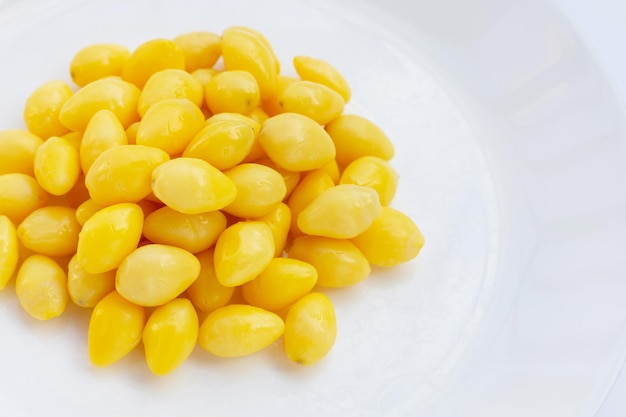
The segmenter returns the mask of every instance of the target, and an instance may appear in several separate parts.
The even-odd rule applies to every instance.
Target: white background
[[[626,93],[626,1],[619,0],[552,0],[555,4],[571,22],[601,66],[617,91],[622,103],[625,103]],[[613,417],[626,415],[626,369],[622,368],[621,373],[599,412],[595,417]]]

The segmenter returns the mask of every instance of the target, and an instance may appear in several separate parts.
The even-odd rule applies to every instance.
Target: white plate
[[[624,324],[626,204],[624,189],[624,114],[605,80],[570,26],[543,1],[464,2],[460,0],[430,1],[304,1],[158,1],[0,0],[0,128],[21,127],[21,108],[28,93],[49,78],[69,80],[68,64],[75,51],[92,42],[117,42],[132,47],[153,37],[170,37],[192,30],[220,31],[229,25],[247,25],[262,31],[274,45],[286,73],[293,73],[289,60],[298,53],[324,58],[343,70],[355,94],[348,110],[373,119],[396,142],[397,156],[393,161],[402,179],[394,205],[410,214],[422,229],[428,242],[416,261],[392,270],[378,270],[365,282],[353,288],[329,292],[337,307],[339,331],[336,347],[322,362],[306,368],[288,362],[279,343],[246,359],[218,360],[200,349],[177,371],[164,379],[151,376],[138,349],[110,369],[91,367],[86,352],[87,312],[73,308],[60,319],[38,324],[19,309],[12,287],[0,294],[0,395],[4,415],[19,416],[61,413],[69,416],[166,415],[199,412],[214,415],[468,416],[590,416],[598,409],[623,360],[625,349]]]

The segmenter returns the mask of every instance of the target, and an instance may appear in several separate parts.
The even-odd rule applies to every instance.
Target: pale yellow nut
[[[269,158],[279,166],[290,171],[306,171],[315,169],[325,165],[335,158],[335,145],[324,129],[315,121],[305,116],[294,113],[283,113],[270,118],[263,123],[259,137],[259,143]]]
[[[73,58],[70,64],[70,75],[75,84],[81,87],[93,81],[110,76],[121,76],[125,64],[130,56],[130,52],[125,46],[111,43],[101,43],[89,45],[79,50]]]
[[[327,62],[320,59],[304,56],[296,56],[293,60],[294,67],[301,79],[316,82],[325,85],[341,94],[346,103],[351,99],[351,91],[349,86],[343,75],[337,69]]]
[[[214,255],[214,250],[211,248],[195,255],[201,263],[201,269],[198,278],[190,285],[186,292],[193,304],[199,311],[206,312],[210,312],[216,309],[227,305],[231,299],[236,287],[227,287],[219,283],[215,274]]]
[[[298,215],[297,222],[299,229],[306,234],[342,239],[347,239],[355,237],[367,229],[380,214],[382,209],[378,195],[373,188],[349,184],[342,184],[328,189],[323,192],[314,200]]]
[[[222,36],[222,54],[224,65],[226,70],[241,70],[249,72],[256,80],[260,91],[260,95],[262,99],[268,99],[276,94],[276,83],[278,64],[274,53],[266,39],[251,31],[245,28],[231,27],[223,31]]]
[[[150,307],[159,306],[175,298],[185,291],[198,276],[200,272],[200,263],[194,255],[183,249],[167,245],[149,244],[138,248],[128,255],[120,264],[116,274],[116,289],[121,296],[135,304]]]
[[[101,300],[115,288],[115,270],[113,270],[97,274],[91,274],[84,270],[78,261],[77,255],[73,255],[68,264],[68,271],[67,286],[69,295],[71,299],[77,306],[85,308],[93,308]]]
[[[145,85],[139,98],[138,109],[139,114],[143,117],[151,106],[160,101],[171,99],[187,99],[199,107],[203,104],[203,88],[197,80],[190,74],[184,70],[174,69],[165,69],[154,74],[149,78]]]
[[[152,174],[152,189],[156,197],[174,210],[187,214],[197,214],[221,209],[231,203],[236,197],[237,189],[233,181],[217,169],[201,159],[181,157],[166,162],[155,168]]]
[[[105,206],[126,202],[138,202],[149,195],[152,190],[151,186],[152,174],[155,168],[170,160],[169,155],[161,149],[139,145],[123,145],[106,150],[100,154],[91,167],[85,178],[85,184],[91,197],[96,203]]]
[[[278,315],[254,306],[237,304],[233,304],[218,309],[210,313],[203,322],[200,328],[198,341],[200,346],[207,351],[217,356],[224,357],[238,357],[248,355],[259,351],[269,346],[282,335],[284,327],[283,321]]]
[[[35,177],[42,188],[52,195],[60,196],[66,194],[76,185],[81,173],[81,167],[79,153],[67,140],[59,137],[51,137],[37,148],[34,157],[33,164]]]
[[[92,116],[101,110],[110,110],[118,119],[124,128],[139,120],[139,115],[137,111],[137,107],[140,91],[137,87],[116,77],[108,77],[91,82],[84,86],[64,103],[59,114],[59,121],[70,130],[79,131],[84,131]]]
[[[275,254],[275,246],[271,229],[265,222],[257,221],[242,221],[229,226],[219,237],[215,247],[215,270],[218,281],[225,286],[237,286],[253,279],[265,269]]]
[[[288,250],[288,257],[307,262],[315,267],[318,273],[317,285],[325,287],[345,287],[357,284],[367,278],[371,271],[370,264],[358,247],[349,240],[343,239],[338,239],[316,236],[302,236],[295,239]]]
[[[15,227],[9,218],[3,215],[0,215],[0,291],[5,288],[12,277],[18,265],[19,251],[18,240]]]
[[[141,237],[144,219],[142,210],[138,205],[130,203],[121,203],[104,208],[92,215],[85,223],[80,231],[77,249],[77,260],[85,271],[92,274],[97,274],[116,269],[120,264],[137,246]]]
[[[34,155],[38,147],[43,144],[43,140],[34,134],[25,130],[19,129],[8,129],[6,130],[0,130],[0,161],[3,161],[0,165],[0,175],[10,173],[21,173],[34,176],[34,172],[33,168],[34,162]]]
[[[141,342],[142,334],[146,320],[146,312],[144,307],[131,303],[119,295],[116,291],[112,291],[97,304],[92,312],[88,329],[88,351],[91,362],[96,366],[101,367],[108,366],[116,362],[128,354]]]
[[[150,370],[156,375],[165,375],[170,373],[183,363],[191,354],[198,340],[199,324],[198,317],[191,302],[187,299],[179,298],[158,307],[153,311],[146,323],[142,337],[147,364]]]
[[[176,36],[172,41],[182,49],[185,59],[185,71],[192,72],[199,69],[209,69],[214,65],[221,55],[221,37],[214,33],[206,31],[195,31],[186,33]]]
[[[157,72],[166,69],[185,69],[185,55],[183,51],[177,44],[170,40],[166,39],[153,39],[139,45],[131,54],[124,66],[122,73],[122,78],[142,89],[150,77]]]
[[[355,160],[364,156],[374,156],[386,160],[392,159],[395,153],[395,149],[392,143],[383,131],[379,127],[369,120],[363,117],[351,114],[344,114],[335,119],[324,127],[332,139],[335,145],[337,162],[342,169]]]
[[[16,293],[21,307],[32,317],[38,320],[48,320],[57,317],[63,313],[66,307],[68,298],[66,285],[67,277],[64,271],[55,261],[48,257],[43,255],[32,255],[23,262],[18,272],[16,279]]]
[[[17,234],[20,241],[25,247],[38,253],[50,256],[58,256],[71,255],[76,252],[81,227],[76,218],[76,210],[70,207],[56,206],[47,206],[35,210],[26,217],[17,228]]]
[[[409,216],[391,207],[383,207],[381,214],[377,217],[369,228],[351,240],[360,249],[371,264],[382,266],[394,266],[408,261],[415,258],[423,247],[425,240],[420,230]]]
[[[49,199],[49,194],[37,183],[36,179],[31,176],[21,173],[9,173],[0,175],[0,205],[0,215],[6,215],[14,224],[18,224],[27,216],[35,210],[46,205]]]
[[[223,208],[225,212],[241,218],[251,218],[263,216],[267,214],[283,199],[286,194],[286,187],[282,176],[276,171],[264,165],[252,163],[241,164],[226,171],[224,173],[235,185],[237,189],[236,197],[230,204]]]
[[[284,337],[285,350],[290,360],[299,364],[308,365],[317,362],[327,355],[334,345],[336,339],[337,329],[336,317],[334,307],[330,299],[322,293],[310,293],[293,304],[289,311],[285,320]]]
[[[27,99],[24,108],[23,115],[24,121],[29,131],[44,139],[54,136],[61,136],[69,131],[59,120],[59,115],[62,107],[67,100],[73,95],[73,91],[65,82],[58,80],[53,80],[45,83],[36,89]]]
[[[279,96],[279,102],[282,112],[292,112],[304,115],[323,125],[330,122],[343,113],[345,103],[340,94],[325,85],[309,81],[297,81],[285,88]]]
[[[150,146],[161,149],[173,156],[182,153],[194,137],[204,127],[204,116],[199,107],[187,99],[166,99],[153,104],[147,111],[141,121],[136,134],[136,145]]]

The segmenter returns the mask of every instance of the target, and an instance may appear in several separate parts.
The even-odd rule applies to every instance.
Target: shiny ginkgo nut
[[[85,184],[91,197],[96,203],[106,206],[126,202],[137,202],[148,196],[152,191],[152,175],[155,168],[171,159],[165,151],[154,147],[138,145],[122,145],[104,151],[95,160],[85,178]]]
[[[38,253],[50,256],[62,256],[71,255],[76,252],[79,238],[79,234],[81,227],[76,218],[76,210],[70,207],[58,206],[47,206],[35,210],[26,217],[20,224],[17,229],[18,238],[25,247]]]
[[[143,117],[151,106],[160,101],[171,99],[187,99],[199,107],[203,104],[203,89],[199,82],[190,74],[184,70],[174,69],[165,69],[154,74],[149,78],[141,93],[138,104],[138,112]]]
[[[230,27],[223,31],[222,36],[222,56],[226,70],[241,70],[249,72],[256,80],[260,91],[260,97],[263,99],[268,99],[276,94],[276,83],[278,62],[273,51],[265,39],[258,34],[242,28],[234,27]]]
[[[317,286],[337,288],[354,285],[364,280],[369,276],[371,269],[368,260],[354,243],[349,240],[315,236],[301,236],[293,241],[288,250],[288,257],[307,262],[315,267],[318,273]]]
[[[270,118],[263,123],[259,137],[259,143],[270,159],[283,168],[290,171],[306,171],[318,168],[330,162],[335,156],[335,145],[325,130],[315,121],[305,116],[295,113],[283,113]]]
[[[304,115],[314,120],[321,125],[327,124],[343,113],[345,103],[340,94],[325,85],[309,81],[297,81],[285,88],[280,95],[279,99],[279,106],[283,112],[292,112]]]
[[[140,94],[140,90],[135,86],[116,77],[107,77],[89,83],[78,91],[65,102],[60,110],[59,121],[70,130],[84,131],[92,116],[101,110],[109,110],[116,116],[124,128],[139,120],[139,115],[137,111],[137,105]]]
[[[290,360],[299,364],[309,365],[319,361],[328,354],[336,341],[337,327],[335,309],[330,299],[324,294],[316,292],[304,296],[291,306],[285,320],[284,335],[284,344],[286,353]]]
[[[53,80],[45,83],[32,92],[26,101],[24,108],[23,115],[24,121],[29,131],[44,139],[54,136],[59,136],[68,132],[68,128],[63,125],[59,120],[59,115],[62,107],[65,103],[73,94],[72,88],[63,81],[57,80]]]
[[[177,211],[187,214],[197,214],[221,209],[234,201],[237,193],[237,189],[233,181],[220,171],[202,159],[182,157],[165,162],[152,171],[152,190],[155,196],[168,206]]]
[[[111,43],[101,43],[88,45],[77,52],[70,64],[70,75],[75,84],[81,87],[93,81],[110,76],[120,76],[126,62],[130,56],[130,52],[125,46]]]
[[[316,284],[318,275],[314,266],[308,263],[294,259],[284,258],[273,258],[264,271],[257,278],[242,285],[242,294],[245,300],[252,305],[272,311],[279,310],[290,305],[311,291]]]
[[[230,70],[221,72],[214,75],[207,84],[204,91],[205,101],[208,108],[214,114],[225,112],[248,114],[259,104],[260,98],[259,86],[256,80],[249,72],[241,70]]]
[[[108,366],[118,361],[132,351],[141,341],[142,335],[146,320],[146,312],[144,307],[136,305],[119,295],[116,291],[112,291],[99,302],[92,311],[88,329],[88,351],[91,362],[96,366],[101,367]]]
[[[350,184],[341,184],[324,191],[299,214],[297,220],[298,227],[307,234],[342,239],[353,238],[366,230],[381,213],[381,205],[378,195],[373,188]]]
[[[228,287],[221,284],[217,279],[215,271],[214,256],[214,249],[209,249],[200,253],[196,254],[196,256],[200,262],[201,268],[198,278],[190,285],[186,292],[196,309],[203,312],[209,312],[224,306],[230,302],[236,287]]]
[[[0,176],[0,190],[3,190],[0,194],[0,215],[6,215],[15,224],[19,224],[22,220],[36,209],[46,205],[50,197],[48,193],[37,183],[36,179],[31,176],[21,173],[7,173]]]
[[[136,249],[123,259],[117,270],[116,277],[116,289],[119,294],[128,300],[136,304],[148,307],[153,307],[161,305],[179,296],[198,276],[200,272],[200,262],[194,255],[183,249],[173,246],[157,244],[147,244]]]
[[[81,167],[79,153],[67,140],[59,137],[51,137],[42,144],[36,150],[33,161],[34,171],[35,177],[40,185],[50,194],[59,196],[67,194],[76,184],[81,174]]]
[[[179,46],[183,52],[185,59],[185,68],[187,72],[192,72],[198,69],[205,69],[213,67],[221,55],[221,37],[213,32],[203,31],[195,31],[178,35],[172,41]]]
[[[237,286],[252,280],[265,269],[275,254],[275,246],[271,229],[265,222],[257,221],[242,221],[229,226],[218,238],[215,248],[215,270],[218,281],[225,286]]]
[[[352,162],[344,169],[339,182],[342,184],[354,184],[373,188],[378,193],[382,206],[388,206],[394,198],[396,192],[398,181],[398,176],[395,170],[388,161],[374,156],[364,156]]]
[[[361,157],[366,156],[374,156],[386,160],[392,159],[395,153],[395,149],[392,143],[384,132],[379,127],[369,120],[361,116],[350,114],[343,114],[325,126],[326,131],[331,137],[336,149],[336,159],[339,165],[342,169],[352,162]]]
[[[0,215],[0,291],[5,288],[12,277],[18,265],[19,253],[18,240],[15,227],[9,218],[3,215]]]
[[[215,310],[209,314],[200,326],[198,343],[203,349],[217,356],[224,357],[236,357],[248,355],[259,351],[269,346],[282,335],[284,328],[284,322],[278,315],[260,308],[248,305],[232,304]]]
[[[416,257],[424,245],[425,240],[421,232],[410,217],[394,208],[384,206],[381,212],[368,229],[351,240],[359,248],[372,265],[385,266],[394,266],[408,261]]]
[[[192,352],[197,342],[199,327],[198,316],[192,304],[188,299],[179,298],[168,302],[156,308],[150,315],[144,329],[142,338],[148,367],[155,375],[166,375],[174,370],[187,359]]]
[[[220,170],[224,170],[232,168],[243,161],[250,151],[256,140],[256,134],[253,127],[247,122],[240,120],[218,120],[207,124],[198,132],[184,150],[183,157],[199,158],[209,163],[216,168]]]
[[[197,253],[205,250],[212,246],[226,227],[226,219],[222,212],[217,211],[195,214],[185,214],[174,210],[166,206],[158,209],[151,213],[145,218],[143,232],[144,236],[154,243],[176,246],[186,250],[192,253]]]
[[[342,96],[346,103],[351,99],[351,91],[347,82],[341,73],[329,63],[321,59],[304,56],[297,56],[293,58],[293,64],[296,71],[302,80],[313,81],[324,85],[336,91]]]
[[[182,49],[173,41],[166,39],[152,39],[141,44],[131,53],[123,68],[121,76],[125,80],[133,84],[142,89],[150,77],[155,73],[165,69],[185,69],[185,55]]]
[[[170,155],[176,155],[182,153],[197,133],[204,127],[204,115],[198,106],[187,99],[166,99],[153,104],[146,112],[141,121],[136,134],[135,144],[155,147],[163,150]]]
[[[34,176],[34,156],[37,149],[43,142],[41,138],[31,132],[21,129],[7,129],[5,130],[0,130],[0,161],[3,161],[0,165],[0,175],[10,173],[21,173]]]
[[[291,212],[291,224],[290,228],[292,236],[296,237],[303,234],[297,223],[299,214],[314,200],[323,192],[328,189],[334,187],[335,184],[329,174],[324,171],[319,170],[315,170],[306,174],[295,188],[291,194],[288,201],[288,205]]]
[[[80,153],[80,159],[83,172],[87,174],[94,161],[106,150],[118,146],[125,145],[128,143],[124,128],[114,113],[109,110],[100,110],[92,116],[87,125],[81,140],[79,149]]]
[[[238,217],[245,218],[251,218],[263,216],[267,214],[273,209],[275,205],[282,201],[286,193],[286,187],[282,176],[276,171],[264,165],[252,163],[241,164],[224,172],[227,177],[230,178],[237,188],[236,197],[230,204],[223,208],[223,211]]]
[[[69,295],[74,304],[80,307],[87,308],[92,308],[96,306],[98,302],[115,289],[115,270],[113,270],[97,274],[91,274],[84,270],[78,261],[76,254],[70,260],[68,264],[68,269],[67,286]]]
[[[256,220],[265,222],[269,227],[273,237],[275,249],[275,256],[277,257],[281,256],[286,245],[291,225],[291,211],[288,205],[282,202],[274,206],[274,207],[271,211],[264,215],[255,219]]]
[[[15,290],[21,307],[33,318],[44,321],[57,317],[62,314],[66,307],[68,299],[67,289],[66,285],[67,277],[63,269],[51,258],[43,255],[35,254],[24,260],[18,272],[16,279],[16,286]]]
[[[97,274],[116,269],[120,264],[137,246],[141,237],[144,219],[142,210],[138,205],[131,203],[122,203],[106,207],[92,215],[84,224],[79,234],[77,250],[77,260],[85,271],[92,274]]]

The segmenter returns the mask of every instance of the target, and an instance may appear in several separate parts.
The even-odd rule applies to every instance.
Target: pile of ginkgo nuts
[[[221,357],[236,357],[257,352],[283,337],[285,352],[294,363],[313,364],[329,352],[337,338],[334,306],[323,292],[323,287],[345,287],[364,281],[373,265],[390,267],[416,258],[425,240],[411,218],[391,207],[399,176],[388,161],[394,156],[394,147],[382,130],[366,118],[342,112],[352,93],[343,76],[326,61],[300,55],[292,59],[298,78],[281,75],[278,59],[264,35],[245,27],[229,27],[220,34],[193,31],[171,39],[152,39],[131,51],[119,44],[92,44],[77,52],[70,65],[70,75],[77,89],[58,79],[43,84],[27,98],[23,115],[27,129],[0,130],[0,290],[14,278],[19,305],[33,318],[47,321],[63,313],[68,302],[92,309],[87,338],[90,360],[97,366],[111,365],[143,342],[148,368],[156,375],[168,374],[185,361],[198,343],[204,350]]]

